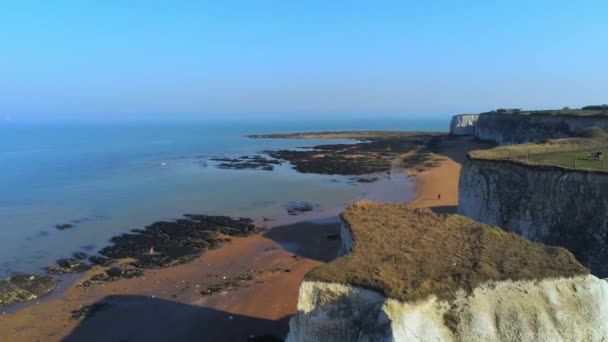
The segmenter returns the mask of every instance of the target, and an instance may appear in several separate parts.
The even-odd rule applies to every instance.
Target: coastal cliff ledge
[[[308,273],[300,289],[297,314],[291,319],[288,341],[413,341],[487,341],[586,340],[599,341],[608,336],[608,282],[592,276],[566,249],[541,245],[495,227],[478,223],[459,215],[438,215],[427,209],[412,209],[405,205],[358,202],[342,213],[343,256]]]
[[[590,269],[593,274],[602,277],[608,277],[608,219],[605,214],[608,210],[608,163],[603,158],[607,145],[605,139],[566,139],[539,144],[517,145],[469,153],[469,158],[463,164],[460,177],[458,213],[480,222],[498,226],[506,230],[517,233],[531,240],[564,247],[571,251],[581,263]]]
[[[481,113],[475,124],[475,137],[480,140],[494,142],[500,145],[520,144],[541,141],[546,138],[557,139],[581,136],[592,127],[597,127],[608,131],[608,107],[596,106],[590,106],[581,109],[547,110],[535,111],[503,110]]]

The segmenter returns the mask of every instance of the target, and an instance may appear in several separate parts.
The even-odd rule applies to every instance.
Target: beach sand
[[[339,233],[340,223],[335,215],[320,221],[308,221],[276,227],[261,235],[242,238],[232,238],[232,242],[216,250],[209,251],[191,263],[164,269],[147,271],[143,278],[124,279],[102,285],[95,285],[85,289],[73,285],[48,298],[41,299],[38,304],[28,305],[13,312],[0,315],[0,340],[7,341],[244,341],[251,336],[272,335],[284,338],[288,330],[288,319],[295,313],[299,287],[304,276],[310,269],[335,257],[340,243],[334,236]],[[429,207],[442,212],[454,212],[457,206],[460,165],[468,150],[481,147],[472,142],[454,144],[448,142],[435,157],[439,164],[425,171],[407,170],[403,171],[416,177],[417,198],[410,204],[416,207]],[[234,290],[205,296],[201,294],[207,287],[240,277],[247,280],[238,280]],[[97,312],[85,319],[71,319],[71,312],[79,307],[99,303]],[[83,275],[83,281],[102,270],[97,268]]]

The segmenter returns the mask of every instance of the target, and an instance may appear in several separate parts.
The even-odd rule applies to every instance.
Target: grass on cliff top
[[[478,223],[459,215],[438,215],[427,209],[413,209],[403,204],[379,204],[368,202],[360,202],[348,207],[341,217],[351,228],[354,240],[352,252],[329,263],[315,268],[305,276],[309,280],[343,283],[377,290],[389,297],[405,301],[416,301],[434,294],[441,299],[452,298],[458,289],[470,291],[486,281],[517,280],[532,280],[557,277],[570,277],[589,273],[569,251],[559,247],[550,247],[529,241],[518,235],[506,232],[498,228]]]
[[[502,146],[487,150],[477,151],[473,151],[468,154],[471,159],[500,160],[512,160],[522,163],[538,165],[550,165],[579,170],[600,171],[608,171],[608,138],[602,137],[600,138],[576,138],[553,140],[547,140],[546,142],[537,144],[522,144],[518,145]],[[603,152],[603,157],[601,161],[593,156],[598,152]]]

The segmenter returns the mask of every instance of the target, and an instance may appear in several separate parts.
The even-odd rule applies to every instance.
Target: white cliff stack
[[[477,120],[478,120],[479,114],[459,114],[461,115],[456,115],[452,117],[450,125],[450,134],[460,136],[475,136],[475,128]]]

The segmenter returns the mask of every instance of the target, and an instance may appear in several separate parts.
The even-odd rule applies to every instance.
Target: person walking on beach
[[[436,199],[441,200],[441,195],[439,192],[438,197],[438,198]]]

